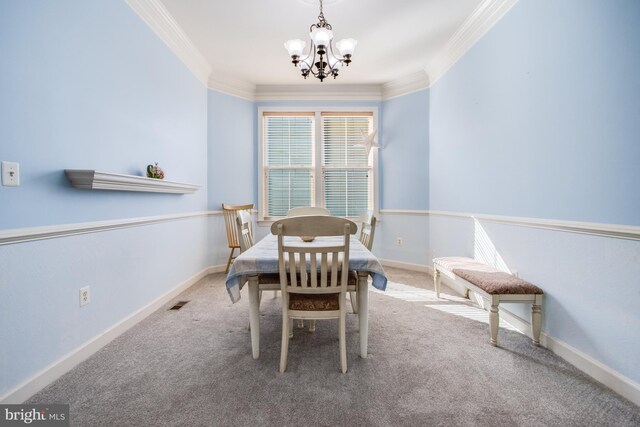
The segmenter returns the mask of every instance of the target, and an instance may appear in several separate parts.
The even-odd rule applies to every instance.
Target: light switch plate
[[[2,169],[2,186],[20,186],[19,163],[15,162],[2,161],[1,167]]]

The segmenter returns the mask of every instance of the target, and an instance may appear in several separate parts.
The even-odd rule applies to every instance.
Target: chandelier
[[[320,13],[318,17],[319,22],[310,26],[310,35],[311,41],[310,48],[307,54],[303,55],[303,51],[306,45],[304,41],[299,39],[288,40],[284,45],[292,59],[292,63],[301,70],[302,75],[305,79],[311,74],[319,79],[321,82],[329,76],[337,77],[340,70],[344,64],[348,66],[358,41],[350,38],[341,40],[336,43],[336,47],[340,54],[340,57],[334,54],[334,50],[332,44],[333,34],[331,25],[326,20],[323,13],[322,0],[320,0]]]

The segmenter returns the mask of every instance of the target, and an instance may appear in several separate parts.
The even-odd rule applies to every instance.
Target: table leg
[[[260,333],[259,328],[259,308],[260,302],[258,280],[258,276],[249,276],[248,279],[249,303],[250,307],[249,311],[250,321],[251,344],[252,348],[252,355],[254,359],[259,359],[259,337]]]
[[[361,358],[367,358],[368,334],[368,309],[369,311],[368,302],[368,273],[364,272],[358,272],[358,293],[357,291],[358,306],[360,344]]]

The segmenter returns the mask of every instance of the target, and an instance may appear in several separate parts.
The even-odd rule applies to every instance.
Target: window
[[[375,167],[377,154],[374,149],[369,156],[364,147],[355,145],[362,142],[363,137],[374,130],[375,110],[338,111],[326,109],[322,111],[276,111],[259,108],[259,120],[261,129],[259,162],[260,190],[260,219],[271,219],[286,216],[289,209],[302,206],[321,206],[327,208],[333,215],[347,217],[358,216],[362,211],[376,208],[374,188],[376,184]]]

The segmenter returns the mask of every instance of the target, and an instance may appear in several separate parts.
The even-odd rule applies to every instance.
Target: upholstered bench
[[[496,347],[499,322],[498,306],[501,302],[510,303],[532,303],[531,321],[533,344],[539,345],[541,322],[541,307],[543,295],[543,291],[536,286],[513,275],[503,272],[473,259],[464,257],[441,257],[433,259],[434,265],[434,281],[436,296],[440,298],[440,275],[444,274],[455,283],[480,294],[489,299],[491,305],[489,319],[491,338],[491,344]]]

